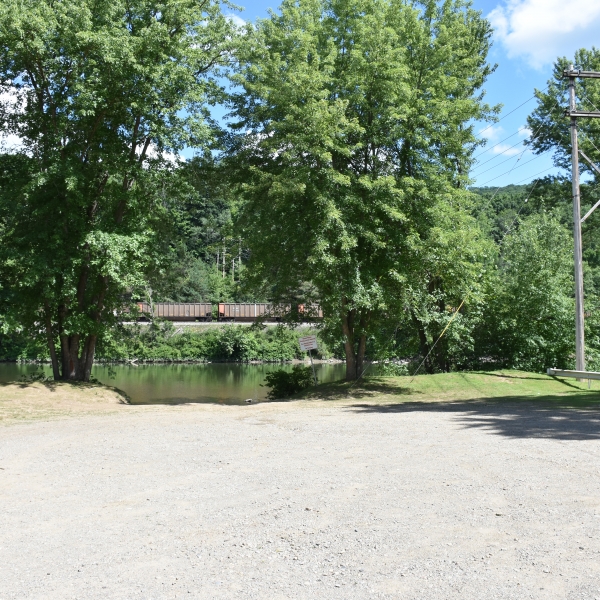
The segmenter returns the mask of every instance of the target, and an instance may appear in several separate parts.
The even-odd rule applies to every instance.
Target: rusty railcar
[[[320,305],[316,304],[299,304],[297,307],[298,315],[299,319],[305,321],[310,321],[319,320],[323,319],[323,311]]]
[[[279,322],[295,314],[296,310],[300,320],[306,322],[317,321],[323,319],[323,312],[320,306],[316,304],[302,304],[295,306],[288,304],[254,303],[218,303],[216,316],[217,320],[225,322],[253,322],[257,321],[274,322]],[[137,302],[138,308],[143,318],[158,318],[173,321],[211,321],[213,317],[213,305],[209,303],[155,303],[152,308],[148,302]]]
[[[154,317],[172,321],[208,321],[212,319],[212,304],[208,303],[155,303],[152,311],[149,304],[143,302],[137,304],[140,312]]]
[[[266,303],[219,303],[218,308],[218,319],[222,321],[251,322],[259,320],[268,321],[280,321],[291,313],[291,305],[277,305]]]

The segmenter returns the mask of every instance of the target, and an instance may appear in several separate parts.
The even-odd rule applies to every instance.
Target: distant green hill
[[[499,187],[470,187],[469,191],[485,197],[493,195],[496,193],[499,195],[523,195],[528,189],[530,185],[518,185],[510,184],[510,185]]]

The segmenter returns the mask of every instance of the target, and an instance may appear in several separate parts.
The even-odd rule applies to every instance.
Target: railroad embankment
[[[121,326],[111,337],[100,342],[96,351],[96,361],[128,362],[135,360],[140,363],[225,361],[242,362],[273,362],[303,360],[307,355],[299,349],[298,337],[319,332],[308,327],[292,328],[283,325],[263,327],[233,324],[218,324],[203,326],[191,326],[187,324],[175,324],[163,321],[150,324],[132,324]],[[20,360],[24,361],[49,360],[47,350],[43,344],[25,338],[0,336],[0,360]],[[319,350],[313,353],[315,358],[327,360],[334,357],[335,353],[322,339],[319,344]]]

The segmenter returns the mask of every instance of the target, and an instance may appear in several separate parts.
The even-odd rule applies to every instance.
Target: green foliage
[[[399,363],[384,361],[373,366],[368,374],[369,376],[384,377],[390,377],[411,376],[416,370],[418,366],[411,363],[408,364],[404,363]]]
[[[97,356],[101,360],[113,361],[136,360],[148,362],[207,361],[233,361],[244,362],[255,361],[278,362],[304,358],[305,354],[299,350],[298,338],[306,334],[306,330],[296,330],[280,325],[263,329],[252,326],[232,325],[200,327],[181,327],[168,322],[157,322],[147,325],[140,325],[122,328],[119,332],[113,331],[113,336],[99,343]],[[322,347],[317,355],[321,358],[328,358],[330,354],[326,346],[321,343]]]
[[[477,143],[471,121],[488,118],[493,110],[482,102],[479,90],[493,68],[485,62],[492,29],[486,21],[463,0],[412,2],[401,0],[285,0],[280,14],[258,22],[240,51],[239,67],[232,79],[241,89],[231,100],[235,134],[229,139],[230,164],[237,176],[244,201],[238,225],[250,250],[250,279],[257,289],[266,288],[274,298],[288,299],[301,296],[321,301],[330,327],[344,337],[348,379],[355,379],[361,373],[367,338],[378,328],[378,314],[396,318],[414,298],[421,298],[429,274],[422,271],[433,230],[452,222],[447,213],[462,211],[471,155]],[[451,283],[449,274],[446,286],[465,289],[466,281]]]
[[[600,71],[600,49],[592,48],[591,50],[581,49],[575,53],[574,59],[558,58],[553,68],[553,76],[545,90],[536,90],[538,105],[528,119],[528,126],[534,134],[531,145],[536,154],[552,150],[555,164],[562,168],[570,170],[571,162],[570,121],[564,117],[564,111],[569,105],[568,78],[563,78],[563,72],[571,63],[578,69],[593,71]],[[596,147],[600,147],[600,124],[597,119],[580,119],[578,123],[580,149],[590,157],[594,157],[597,162],[600,158]],[[600,81],[596,79],[578,79],[576,86],[578,101],[577,105],[580,110],[595,111],[600,104]],[[598,175],[586,161],[581,160],[580,165],[583,172],[598,180]]]
[[[233,26],[221,13],[218,2],[189,0],[6,0],[0,4],[0,126],[23,141],[20,149],[0,155],[0,308],[7,326],[20,327],[48,344],[55,378],[89,379],[96,341],[116,322],[129,294],[142,294],[152,278],[160,275],[171,249],[169,243],[173,209],[190,185],[180,175],[179,151],[186,146],[205,147],[212,139],[204,105],[219,96],[220,90],[208,76],[215,65],[226,63],[235,40]]]
[[[49,357],[47,346],[43,342],[17,331],[12,331],[7,334],[0,333],[0,361],[47,361]]]
[[[232,217],[237,209],[237,202],[231,183],[219,162],[208,152],[204,155],[195,157],[182,166],[179,175],[189,185],[180,205],[176,207],[175,226],[172,237],[174,249],[169,271],[162,274],[154,283],[153,299],[157,301],[182,302],[230,302],[263,301],[262,296],[244,289],[244,262],[249,257],[241,237],[234,235]],[[225,251],[225,263],[223,267],[223,255]]]
[[[275,400],[289,397],[304,390],[314,384],[313,372],[311,367],[305,367],[301,365],[295,365],[290,373],[281,369],[267,374],[265,378],[267,388],[271,388],[267,395],[267,399]]]
[[[570,368],[574,349],[574,321],[572,239],[568,232],[553,214],[541,213],[525,218],[517,230],[507,236],[502,246],[497,277],[491,283],[493,287],[485,314],[485,325],[479,332],[478,356],[507,367],[536,371],[542,371],[549,367]]]
[[[473,213],[483,231],[498,244],[510,230],[514,228],[517,218],[526,216],[531,213],[532,204],[525,202],[531,191],[531,186],[521,185],[510,185],[499,188],[470,188],[470,191],[477,195],[477,201],[473,206]]]

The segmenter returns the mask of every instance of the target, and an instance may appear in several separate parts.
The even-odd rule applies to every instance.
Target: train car
[[[257,321],[274,322],[279,322],[290,316],[292,312],[292,305],[288,304],[253,303],[218,303],[217,320],[225,322],[253,322]],[[173,321],[212,321],[212,307],[211,303],[154,303],[153,310],[148,302],[137,302],[138,308],[142,314],[142,318],[158,318]],[[316,304],[301,304],[296,307],[299,320],[307,322],[322,320],[323,312],[320,306]]]
[[[172,321],[208,321],[212,320],[212,305],[209,303],[155,303],[153,312],[148,303],[138,303],[138,307],[141,312],[148,315],[152,314],[153,318],[160,318]]]
[[[320,305],[314,304],[299,304],[297,307],[298,312],[298,316],[300,320],[307,321],[319,320],[323,319],[323,311]]]
[[[219,303],[218,308],[218,319],[222,321],[253,322],[258,320],[269,321],[279,321],[290,313],[291,309],[291,305],[275,305],[267,303]]]

